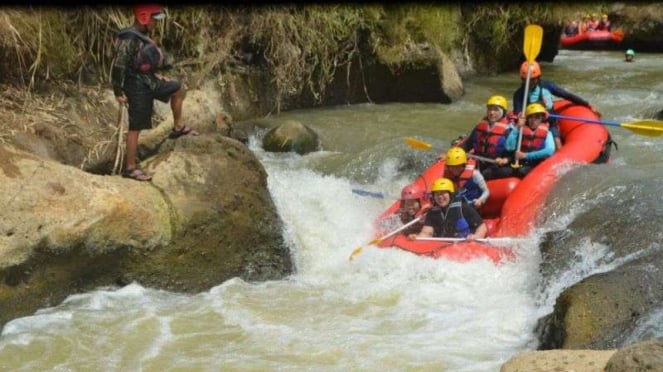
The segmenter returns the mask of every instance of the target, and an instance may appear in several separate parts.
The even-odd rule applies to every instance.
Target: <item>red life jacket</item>
[[[464,169],[460,174],[458,178],[454,178],[451,174],[447,172],[446,167],[445,168],[444,177],[450,179],[454,183],[454,187],[457,191],[463,188],[463,187],[472,177],[475,170],[476,163],[476,159],[469,159]]]
[[[504,150],[504,144],[506,139],[507,131],[509,127],[509,119],[505,116],[493,124],[492,129],[485,117],[475,128],[477,137],[474,146],[474,152],[478,155],[483,155],[491,158],[495,158],[502,154]]]
[[[546,122],[538,125],[538,126],[534,131],[528,126],[524,126],[522,129],[522,133],[521,152],[526,153],[535,151],[544,148],[547,135],[549,131],[549,124]]]
[[[119,43],[119,39],[122,39],[133,36],[138,38],[141,42],[135,56],[133,68],[142,73],[154,72],[158,68],[163,66],[164,57],[162,51],[152,39],[141,33],[131,27],[130,27],[117,32],[114,38],[114,44],[117,50]]]

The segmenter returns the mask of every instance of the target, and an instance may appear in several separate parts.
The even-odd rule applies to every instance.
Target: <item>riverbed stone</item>
[[[500,367],[500,372],[541,372],[562,371],[593,372],[603,372],[606,364],[611,357],[615,354],[615,350],[549,350],[545,351],[536,351],[519,354],[512,357]]]
[[[616,372],[629,371],[633,372],[658,371],[663,371],[663,342],[655,339],[652,339],[634,344],[618,351],[612,355],[607,364],[605,370],[607,372]]]
[[[319,148],[319,138],[316,132],[307,126],[299,122],[291,120],[288,120],[277,126],[266,133],[263,139],[263,147],[266,151],[275,152],[296,152],[301,155],[315,151]]]
[[[640,318],[663,305],[663,293],[652,288],[660,288],[653,283],[663,283],[663,273],[660,269],[660,263],[663,258],[659,250],[648,255],[631,261],[612,271],[593,275],[568,288],[558,297],[552,314],[539,322],[538,330],[541,343],[540,349],[605,349],[621,347]]]

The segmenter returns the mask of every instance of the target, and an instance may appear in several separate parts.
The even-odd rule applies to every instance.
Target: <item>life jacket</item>
[[[464,169],[457,178],[452,176],[445,170],[443,177],[450,179],[454,184],[454,188],[457,190],[463,188],[466,183],[471,179],[476,167],[476,159],[468,159]]]
[[[506,138],[509,132],[509,120],[506,115],[494,123],[492,127],[485,117],[475,128],[476,132],[476,139],[473,147],[475,154],[492,158],[496,158],[504,153]]]
[[[461,173],[457,179],[445,172],[444,177],[450,179],[454,184],[457,198],[461,198],[470,203],[481,196],[482,191],[472,178],[475,171],[477,171],[476,166],[476,159],[468,159],[465,169]]]
[[[547,135],[549,131],[549,127],[548,123],[541,123],[534,131],[526,125],[522,129],[522,133],[521,152],[526,153],[536,151],[544,148]]]
[[[597,20],[591,20],[587,25],[587,31],[593,31],[597,30],[597,29],[599,25],[599,21]]]
[[[139,72],[144,73],[154,72],[157,69],[163,66],[164,58],[163,52],[154,41],[144,34],[140,33],[132,27],[130,27],[119,31],[115,34],[114,43],[116,50],[119,45],[119,40],[131,37],[137,37],[140,41],[139,46],[135,56],[133,68]]]
[[[435,213],[439,214],[442,220],[442,224],[433,227],[433,237],[465,237],[468,233],[465,231],[459,231],[459,221],[464,218],[462,211],[462,200],[455,198],[457,199],[452,200],[447,208],[443,208],[437,205],[434,206],[430,211],[430,213]]]

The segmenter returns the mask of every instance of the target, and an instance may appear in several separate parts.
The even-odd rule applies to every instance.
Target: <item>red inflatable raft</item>
[[[561,47],[566,49],[587,50],[613,49],[618,48],[624,37],[624,34],[622,30],[618,30],[614,31],[592,31],[579,34],[572,36],[567,36],[563,34],[560,39],[560,43]]]
[[[547,196],[560,177],[565,165],[576,163],[595,163],[607,161],[609,133],[603,125],[589,124],[572,120],[558,120],[560,131],[564,145],[550,157],[536,167],[522,180],[514,177],[487,181],[491,196],[480,211],[488,227],[488,238],[525,236],[534,228],[538,215],[541,211]],[[486,243],[466,242],[412,241],[401,233],[382,240],[378,246],[382,248],[395,247],[417,254],[438,258],[443,257],[458,261],[465,261],[478,257],[487,257],[496,263],[507,257],[514,257],[509,249]],[[588,107],[577,105],[567,101],[556,101],[555,112],[560,115],[585,119],[600,120],[599,116]],[[400,206],[400,200],[396,200],[376,221],[376,239],[382,237],[390,232],[389,221],[393,221]],[[442,175],[445,161],[437,161],[413,181],[426,190],[430,190],[431,183]]]

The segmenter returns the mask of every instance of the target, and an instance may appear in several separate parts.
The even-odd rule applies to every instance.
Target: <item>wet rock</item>
[[[617,269],[609,272],[593,275],[568,288],[558,297],[552,314],[540,321],[539,331],[542,350],[559,348],[570,349],[604,349],[620,347],[627,339],[641,317],[663,304],[663,293],[657,289],[663,281],[663,273],[660,269],[660,263],[663,258],[660,250],[627,263]]]
[[[615,350],[549,350],[545,351],[529,352],[516,355],[511,358],[500,367],[500,372],[538,372],[561,371],[603,372],[603,369],[610,357],[615,354]]]
[[[292,272],[291,256],[281,237],[281,224],[266,186],[266,174],[258,160],[242,143],[218,134],[196,136],[184,136],[161,147],[158,155],[143,162],[143,168],[155,177],[152,182],[139,182],[115,176],[94,175],[5,145],[0,146],[0,202],[3,212],[0,229],[0,325],[13,318],[31,313],[39,308],[56,305],[68,295],[102,286],[135,281],[150,287],[191,292],[206,290],[230,278],[239,277],[250,281],[282,278]]]
[[[613,372],[630,371],[634,372],[641,371],[663,371],[663,342],[656,340],[647,340],[649,341],[640,342],[620,350],[611,356],[605,368],[605,372]]]
[[[277,152],[287,152],[294,151],[301,155],[317,150],[319,147],[319,139],[317,133],[308,127],[296,121],[287,121],[282,124],[270,130],[263,138],[263,147],[266,151]]]

